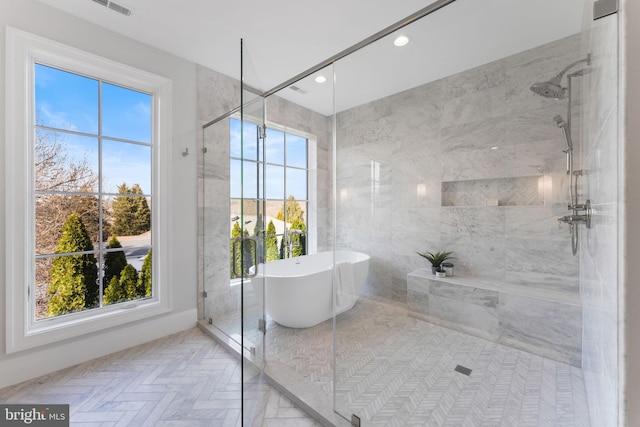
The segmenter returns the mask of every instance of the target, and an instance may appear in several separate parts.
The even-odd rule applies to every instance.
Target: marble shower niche
[[[442,181],[442,206],[544,206],[545,192],[549,186],[550,179],[544,175],[540,176],[514,177],[457,181]]]

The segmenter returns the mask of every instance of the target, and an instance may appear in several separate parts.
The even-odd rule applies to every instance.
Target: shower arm
[[[567,66],[560,72],[554,77],[556,78],[561,77],[569,70],[578,64],[585,62],[589,65],[590,65],[591,57],[591,53],[587,54],[586,58],[576,61],[572,63]]]

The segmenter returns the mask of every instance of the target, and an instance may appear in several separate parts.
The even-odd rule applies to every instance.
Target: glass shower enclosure
[[[615,390],[615,360],[606,379],[598,356],[600,307],[591,295],[602,295],[594,262],[600,251],[593,242],[614,219],[603,220],[608,208],[601,204],[592,228],[562,222],[574,193],[597,204],[606,198],[601,181],[603,154],[615,151],[615,138],[606,139],[595,124],[618,113],[610,108],[601,112],[597,93],[616,63],[611,16],[592,25],[589,3],[576,2],[568,13],[575,31],[560,35],[538,32],[524,51],[496,41],[520,34],[517,28],[490,22],[493,15],[473,0],[440,1],[271,90],[263,92],[244,49],[237,110],[204,129],[205,216],[203,248],[204,316],[242,354],[244,422],[249,425],[259,406],[259,384],[265,377],[295,402],[330,424],[391,425],[491,422],[488,407],[499,408],[499,422],[511,424],[553,412],[552,423],[570,416],[574,425],[589,426],[589,418],[604,420],[601,409],[587,406],[587,399],[606,400],[602,390]],[[301,265],[314,258],[327,274],[330,317],[311,325],[288,327],[269,314],[266,252],[268,235],[266,196],[270,178],[260,163],[267,155],[268,126],[303,136],[308,141],[307,252]],[[542,97],[530,87],[560,74],[560,87],[566,87],[568,77],[562,73],[571,63],[572,99]],[[416,252],[453,251],[449,274],[434,275],[430,264]],[[574,177],[566,174],[567,131],[554,116],[573,123]],[[514,22],[527,22],[531,10],[515,10]],[[312,276],[296,275],[297,286],[308,286]],[[572,234],[579,234],[577,257],[572,252]],[[526,411],[525,399],[545,405]],[[616,265],[616,251],[608,251],[609,265]],[[609,301],[608,312],[615,313],[616,299]],[[400,35],[409,39],[408,45],[396,40]],[[611,397],[605,412],[616,405]]]

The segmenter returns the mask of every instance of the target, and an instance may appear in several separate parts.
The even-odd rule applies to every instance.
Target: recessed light
[[[315,82],[318,83],[323,83],[327,81],[326,77],[322,75],[317,75],[319,76],[315,77]]]
[[[496,150],[499,148],[497,146],[493,146],[492,148],[491,146],[491,150]]]
[[[410,40],[408,36],[403,35],[399,35],[394,41],[394,45],[398,47],[404,46],[408,44]]]

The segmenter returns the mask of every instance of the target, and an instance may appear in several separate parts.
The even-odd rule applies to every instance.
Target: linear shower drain
[[[472,370],[466,367],[459,365],[457,365],[454,369],[455,371],[463,374],[469,377],[472,371]]]

